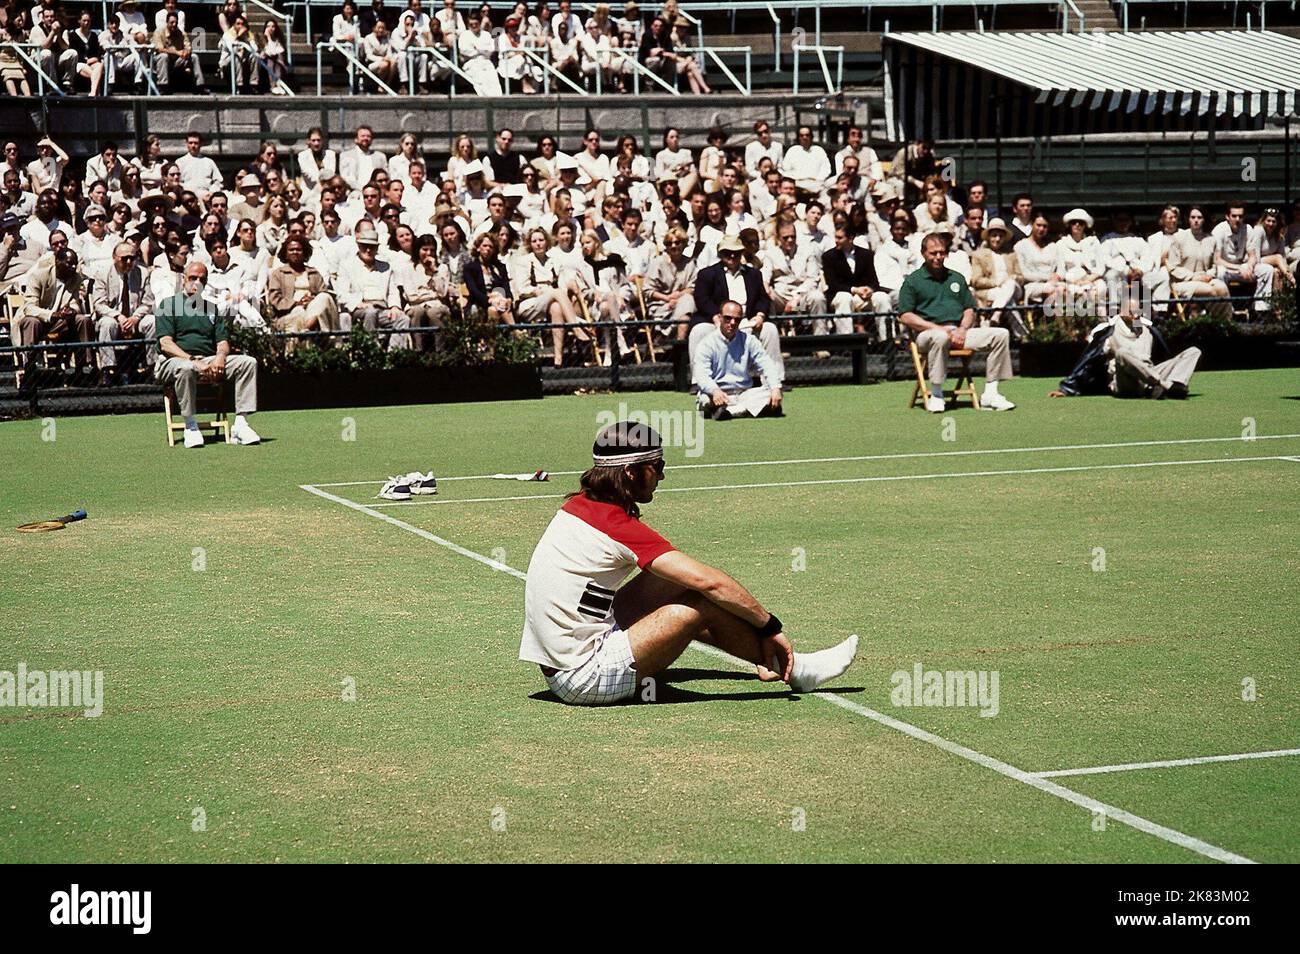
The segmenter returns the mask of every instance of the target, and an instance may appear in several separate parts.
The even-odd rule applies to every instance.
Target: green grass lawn
[[[517,661],[523,582],[409,531],[414,527],[520,570],[574,476],[556,475],[549,484],[443,479],[438,496],[363,513],[300,489],[432,468],[440,477],[583,468],[602,412],[689,410],[688,395],[653,393],[552,398],[535,402],[258,414],[262,447],[168,448],[158,415],[60,419],[29,421],[0,423],[4,527],[87,508],[90,518],[57,534],[0,533],[0,668],[103,670],[105,711],[97,719],[59,708],[0,708],[0,857],[12,861],[991,861],[1208,862],[1205,854],[1094,813],[836,705],[754,681],[723,659],[688,651],[653,703],[586,711],[553,702],[536,668]],[[733,573],[784,619],[797,647],[819,648],[858,632],[860,657],[830,692],[1029,773],[1300,747],[1300,679],[1295,608],[1300,597],[1300,436],[1300,402],[1300,379],[1293,370],[1198,374],[1190,401],[1047,400],[1048,380],[1015,380],[1003,390],[1021,406],[1009,415],[957,409],[941,418],[905,408],[910,383],[794,390],[785,419],[705,424],[699,456],[670,447],[667,477],[645,518],[678,546]],[[1264,862],[1300,862],[1300,763],[1295,756],[1057,778],[1062,786],[1233,854]],[[997,672],[1000,698],[995,718],[972,707],[894,706],[892,673],[923,668]],[[324,491],[369,506],[379,484],[347,484]],[[879,459],[734,464],[867,456]]]

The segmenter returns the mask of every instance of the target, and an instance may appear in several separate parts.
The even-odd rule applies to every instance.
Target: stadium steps
[[[1121,27],[1116,12],[1116,6],[1107,0],[1075,0],[1075,4],[1084,18],[1084,29],[1089,32],[1098,30],[1109,31],[1117,31]]]

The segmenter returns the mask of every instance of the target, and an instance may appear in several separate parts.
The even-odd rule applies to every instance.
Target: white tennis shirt
[[[613,625],[613,602],[617,587],[636,566],[644,569],[658,556],[675,549],[664,537],[615,505],[596,501],[582,495],[569,499],[552,520],[533,553],[528,568],[525,593],[525,617],[519,659],[565,671],[578,667],[594,649],[602,635]]]

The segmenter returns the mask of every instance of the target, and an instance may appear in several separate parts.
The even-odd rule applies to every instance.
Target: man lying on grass
[[[787,682],[795,691],[810,691],[845,672],[856,652],[856,635],[834,647],[814,653],[795,653],[779,619],[732,577],[681,552],[640,520],[639,504],[649,503],[665,472],[660,436],[646,425],[619,422],[601,430],[593,447],[594,466],[580,477],[580,491],[571,495],[551,522],[531,557],[527,575],[524,626],[519,659],[539,664],[551,690],[565,703],[580,705],[613,704],[631,699],[641,680],[664,671],[697,639],[756,665],[758,679]],[[642,570],[624,586],[618,586],[635,566]]]

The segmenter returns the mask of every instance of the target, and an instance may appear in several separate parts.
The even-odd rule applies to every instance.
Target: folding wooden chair
[[[649,314],[644,295],[644,276],[637,275],[632,277],[633,285],[635,289],[642,319],[649,320]],[[649,325],[642,325],[645,334],[648,347],[648,351],[651,361],[656,361],[657,357],[653,337],[653,328]],[[636,360],[640,363],[639,348]]]
[[[1184,301],[1171,284],[1170,289],[1170,300],[1171,310],[1181,322],[1187,320],[1187,306],[1194,303]]]
[[[974,351],[966,348],[960,349],[953,348],[949,353],[950,357],[960,359],[961,364],[954,388],[943,395],[946,400],[951,400],[955,403],[961,398],[967,398],[974,410],[980,407],[978,394],[975,387],[970,365]],[[914,340],[909,340],[909,346],[916,376],[916,382],[909,404],[909,408],[914,407],[919,401],[930,396],[926,362],[920,353]]]
[[[569,291],[571,300],[576,299],[577,304],[584,321],[590,327],[593,323],[584,294]],[[599,328],[589,327],[585,330],[590,334],[594,361],[597,366],[601,366],[602,360],[599,342]]]
[[[199,384],[195,409],[201,412],[205,405],[216,410],[206,412],[212,414],[212,418],[206,421],[196,415],[199,429],[211,428],[216,436],[223,436],[226,444],[232,443],[226,408],[226,383],[224,379],[214,384]],[[168,447],[175,446],[177,434],[185,430],[185,421],[175,419],[175,409],[178,404],[172,384],[165,384],[163,396],[163,409],[167,432]]]

